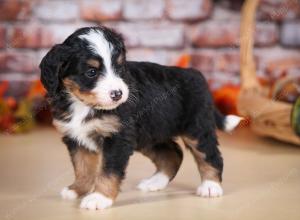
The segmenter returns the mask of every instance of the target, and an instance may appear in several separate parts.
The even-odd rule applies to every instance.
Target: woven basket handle
[[[256,74],[256,69],[253,52],[254,40],[255,22],[255,18],[256,10],[259,4],[259,0],[246,0],[243,6],[242,11],[240,31],[240,60],[241,82],[241,92],[247,92],[251,91],[260,92],[261,88],[257,79]]]

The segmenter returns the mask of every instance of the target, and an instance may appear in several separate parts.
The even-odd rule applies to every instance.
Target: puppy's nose
[[[120,90],[113,90],[110,92],[110,96],[113,101],[117,101],[121,99],[122,97],[122,91]]]

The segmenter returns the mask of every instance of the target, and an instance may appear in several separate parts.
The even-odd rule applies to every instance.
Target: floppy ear
[[[51,96],[55,95],[59,86],[59,74],[63,65],[70,57],[72,53],[70,48],[71,47],[60,44],[58,44],[52,47],[52,48],[45,56],[42,60],[39,66],[41,70],[41,81],[44,86],[48,92],[49,95]]]

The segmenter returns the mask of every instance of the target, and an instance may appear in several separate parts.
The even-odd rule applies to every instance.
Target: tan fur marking
[[[97,177],[95,187],[95,192],[99,192],[106,196],[107,197],[112,199],[113,200],[115,199],[119,192],[120,186],[121,181],[119,177],[112,175],[101,174]]]
[[[198,141],[195,139],[190,138],[186,136],[183,136],[182,138],[185,144],[191,151],[197,164],[198,169],[200,173],[202,180],[214,180],[212,181],[220,182],[219,175],[218,176],[219,171],[208,163],[205,160],[206,155],[198,150],[197,149]]]
[[[75,190],[78,195],[80,196],[87,193],[91,191],[94,186],[95,179],[102,160],[100,154],[94,153],[82,148],[80,148],[72,155],[71,155],[74,168],[75,172],[75,181],[71,186],[70,184],[69,189]]]
[[[116,133],[120,130],[121,126],[121,125],[120,121],[118,117],[113,115],[107,115],[109,116],[105,116],[100,119],[95,119],[87,123],[92,123],[95,127],[96,132],[100,133],[103,137],[106,137],[111,136],[112,133]]]
[[[124,55],[122,54],[118,56],[120,57],[117,58],[117,64],[122,64],[124,60]]]
[[[95,94],[91,92],[83,91],[81,91],[80,86],[75,82],[67,78],[63,80],[64,85],[67,89],[68,90],[76,97],[80,100],[87,104],[88,105],[93,106],[97,106],[100,104],[97,102],[97,98]]]
[[[81,125],[87,127],[87,130],[91,132],[89,136],[92,137],[95,135],[100,135],[104,137],[110,137],[113,133],[117,133],[120,129],[121,125],[120,121],[118,117],[113,115],[110,115],[106,116],[101,117],[103,118],[98,118],[92,119],[88,121]],[[64,134],[68,133],[69,129],[66,125],[67,122],[60,121],[53,119],[53,124],[57,130]]]
[[[52,123],[57,130],[62,133],[66,133],[68,129],[62,124],[64,123],[61,123],[61,121],[55,119],[54,118]]]
[[[186,136],[182,136],[182,138],[184,142],[188,147],[192,147],[196,148],[198,144],[198,141],[195,139],[190,138]]]
[[[87,59],[87,64],[94,68],[99,69],[100,68],[100,64],[98,60],[93,59],[89,59],[88,61]]]
[[[164,151],[156,152],[155,150],[151,149],[150,150],[146,149],[142,149],[140,152],[144,155],[148,157],[155,165],[157,169],[157,172],[162,172],[167,175],[170,179],[173,179],[177,172],[180,166],[181,165],[182,159],[174,150],[170,150],[168,149]]]

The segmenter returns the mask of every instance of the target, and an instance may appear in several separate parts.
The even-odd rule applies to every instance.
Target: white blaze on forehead
[[[112,57],[113,45],[108,42],[103,33],[99,30],[91,29],[89,32],[78,37],[87,41],[91,50],[102,58],[104,67],[105,65],[104,77],[100,77],[97,82],[95,88],[91,91],[96,94],[100,104],[100,109],[107,109],[105,110],[113,109],[120,105],[120,104],[125,102],[128,98],[129,92],[128,87],[123,80],[123,79],[116,75],[112,67]],[[114,90],[121,90],[123,95],[121,99],[117,102],[112,101],[110,94]]]
[[[80,39],[84,39],[89,42],[89,46],[93,51],[94,52],[101,57],[102,57],[104,65],[106,69],[107,74],[113,74],[111,61],[112,55],[113,46],[108,42],[102,32],[98,30],[92,29],[88,32],[89,33],[79,36]]]

